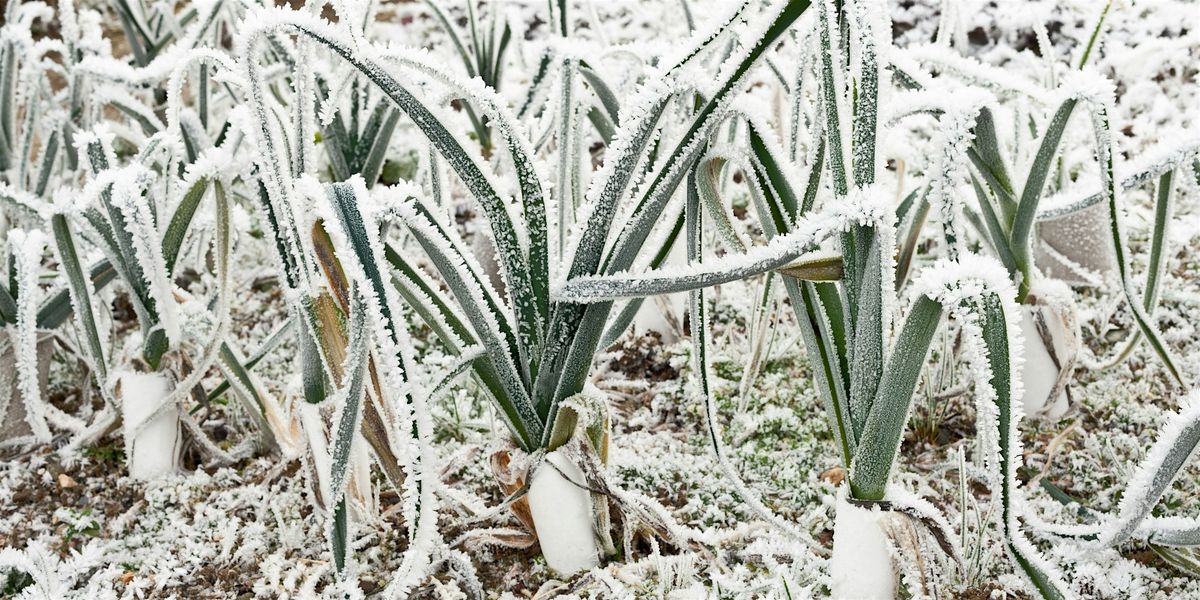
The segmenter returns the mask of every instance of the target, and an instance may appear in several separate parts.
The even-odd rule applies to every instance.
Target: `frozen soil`
[[[661,505],[683,527],[703,532],[707,543],[678,548],[659,538],[637,539],[632,553],[566,585],[556,585],[536,550],[462,544],[491,598],[544,596],[565,592],[594,597],[748,598],[823,597],[835,486],[844,476],[790,311],[782,303],[764,362],[744,395],[739,392],[750,344],[747,333],[754,282],[723,287],[714,307],[719,414],[733,463],[746,482],[777,515],[812,536],[811,546],[777,530],[745,506],[713,458],[691,379],[688,341],[665,342],[661,335],[630,334],[597,362],[593,383],[611,399],[614,427],[608,473],[614,482]],[[356,523],[354,585],[340,590],[333,580],[323,521],[312,504],[307,469],[298,461],[284,461],[252,451],[253,426],[235,405],[215,404],[202,412],[203,428],[238,461],[219,467],[189,454],[190,472],[146,485],[124,477],[122,442],[113,435],[77,456],[60,456],[48,447],[0,457],[0,547],[21,552],[56,586],[52,598],[228,598],[369,595],[385,586],[406,545],[397,494],[379,481],[376,513]],[[1074,407],[1058,421],[1022,424],[1026,468],[1020,476],[1033,511],[1047,522],[1075,523],[1079,506],[1061,502],[1066,496],[1095,511],[1113,511],[1121,489],[1180,396],[1152,354],[1141,346],[1126,362],[1107,371],[1077,367],[1071,389]],[[997,542],[994,499],[975,465],[978,442],[972,393],[929,402],[926,379],[917,395],[896,481],[941,508],[964,546],[964,564],[953,565],[933,552],[921,554],[929,578],[923,583],[910,564],[904,592],[958,598],[1030,597]],[[1130,159],[1171,131],[1194,126],[1199,41],[1180,16],[1196,6],[1152,1],[1144,11],[1117,20],[1103,63],[1119,85],[1114,123],[1123,158]],[[449,540],[478,528],[518,526],[507,514],[478,524],[469,518],[504,500],[487,464],[504,426],[465,383],[436,407],[437,447],[444,460],[441,529]],[[1076,594],[1088,598],[1200,598],[1200,581],[1180,570],[1178,560],[1135,542],[1111,551],[1087,552],[1080,546],[1038,544],[1066,573]],[[1074,51],[1095,14],[1091,3],[1023,3],[1019,11],[1004,2],[968,2],[961,11],[968,52],[996,65],[1041,60],[1030,23],[1046,18],[1049,37],[1063,59]],[[1182,181],[1172,225],[1170,261],[1156,318],[1186,375],[1200,374],[1200,195],[1194,182]],[[246,300],[236,305],[235,328],[246,353],[256,347],[286,314],[266,253],[240,253],[237,269]],[[1115,284],[1077,295],[1087,354],[1104,358],[1120,347],[1133,326]],[[900,45],[930,41],[935,33],[939,2],[894,1],[894,36]],[[1142,277],[1152,214],[1149,188],[1125,193],[1135,273]],[[291,366],[295,350],[286,343],[258,367],[264,382],[276,397],[298,398],[299,381]],[[1196,516],[1200,465],[1185,469],[1155,514]],[[444,568],[421,586],[417,597],[466,597],[463,586]],[[86,395],[71,387],[78,374],[56,371],[55,401],[65,406]],[[1123,58],[1126,49],[1158,44],[1168,48],[1150,65]],[[0,598],[29,584],[27,573],[0,574]],[[431,343],[418,349],[428,361],[445,360]]]
[[[818,544],[813,550],[774,530],[744,506],[711,457],[699,404],[690,392],[687,340],[667,345],[656,334],[628,338],[600,361],[595,382],[612,398],[614,429],[610,473],[615,483],[661,503],[682,526],[707,532],[712,546],[679,549],[662,540],[636,542],[634,553],[572,583],[568,590],[595,597],[822,597],[826,554],[832,541],[832,501],[842,470],[793,327],[784,322],[758,377],[744,398],[737,393],[746,349],[744,307],[722,303],[718,308],[721,353],[714,359],[725,438],[744,479],[779,516],[806,529]],[[300,462],[250,456],[229,467],[200,467],[190,473],[147,485],[124,477],[120,442],[111,438],[67,463],[46,448],[6,459],[0,469],[0,527],[4,547],[22,549],[57,574],[65,596],[193,598],[301,597],[334,594],[322,520],[315,517]],[[1038,473],[1094,511],[1115,509],[1121,484],[1149,446],[1175,397],[1155,360],[1140,350],[1125,365],[1100,374],[1079,368],[1071,393],[1078,404],[1059,422],[1026,422],[1024,438],[1029,500],[1045,521],[1072,522],[1073,512],[1036,484]],[[943,566],[934,588],[944,598],[1027,597],[996,543],[995,524],[979,525],[995,509],[989,489],[972,465],[976,442],[970,393],[950,400],[945,408],[928,408],[919,393],[897,480],[943,509],[952,526],[963,526],[964,567]],[[485,459],[497,447],[490,410],[465,389],[452,396],[439,414],[439,448],[447,465],[441,527],[449,540],[473,527],[462,523],[473,513],[503,501]],[[1068,547],[1054,556],[1080,595],[1091,598],[1200,598],[1200,584],[1140,544],[1087,556]],[[379,496],[380,516],[357,526],[358,590],[368,594],[381,588],[397,564],[406,538],[393,491]],[[467,550],[490,597],[531,597],[552,578],[536,551],[470,545]],[[1190,466],[1161,505],[1164,514],[1190,514],[1200,487],[1200,467]],[[1081,312],[1117,331],[1129,327],[1103,294],[1084,295]],[[452,574],[432,576],[417,597],[457,597],[461,592]],[[1200,319],[1200,304],[1166,299],[1162,319]],[[1200,369],[1200,343],[1191,335],[1173,340],[1188,370]],[[1194,265],[1172,271],[1171,287],[1198,292]],[[215,407],[205,427],[220,440],[226,407]],[[1179,258],[1200,251],[1200,235],[1181,243]],[[474,527],[517,525],[504,517]],[[970,490],[964,506],[958,489],[964,484]],[[11,575],[6,585],[20,586],[20,576]],[[960,472],[960,457],[968,466],[965,480]]]

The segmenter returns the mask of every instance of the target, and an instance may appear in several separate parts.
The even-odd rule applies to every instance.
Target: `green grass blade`
[[[378,181],[387,150],[401,115],[399,111],[391,110],[374,136],[371,144],[363,162],[361,174],[369,189]]]
[[[1004,223],[1010,223],[1014,216],[1017,208],[1014,189],[1006,165],[995,128],[994,118],[990,109],[985,106],[978,111],[972,144],[968,151],[968,158],[978,170],[1000,201],[1002,214],[1006,217]]]
[[[554,63],[552,50],[548,47],[543,52],[539,60],[537,69],[529,85],[527,93],[518,110],[516,115],[518,119],[524,118],[528,111],[532,109],[535,100],[543,84],[546,80],[552,63]]]
[[[41,156],[41,163],[36,180],[34,191],[34,196],[43,197],[56,159],[59,145],[59,131],[55,130],[51,132]]]
[[[750,146],[756,163],[761,166],[764,179],[779,200],[782,210],[782,215],[790,229],[790,224],[794,222],[801,208],[802,200],[796,194],[786,173],[790,168],[786,167],[782,159],[776,158],[781,156],[781,149],[772,135],[764,139],[764,132],[750,120],[749,135]]]
[[[1194,392],[1182,401],[1183,408],[1177,413],[1171,414],[1143,463],[1139,465],[1126,486],[1122,495],[1117,517],[1106,528],[1099,538],[1098,544],[1105,547],[1114,547],[1129,540],[1154,510],[1159,500],[1180,474],[1200,444],[1200,393]]]
[[[219,369],[225,379],[219,387],[220,393],[215,389],[206,396],[210,402],[228,390],[232,382],[236,382],[237,397],[244,399],[243,406],[258,428],[266,449],[271,452],[278,452],[279,446],[267,417],[269,408],[263,403],[273,401],[262,396],[250,374],[249,367],[240,360],[237,354],[226,342],[222,342],[219,352]],[[198,405],[193,411],[202,407]]]
[[[844,360],[845,354],[845,343],[840,295],[834,284],[815,284],[784,277],[785,288],[788,292],[814,372],[818,389],[824,400],[828,419],[844,465],[850,465],[856,446],[856,438],[850,422],[847,370]]]
[[[452,307],[451,301],[423,273],[419,268],[411,264],[391,244],[385,244],[385,258],[393,268],[396,275],[394,282],[398,291],[405,300],[451,351],[457,354],[465,347],[475,343],[475,336]]]
[[[1080,57],[1077,66],[1078,70],[1083,70],[1086,66],[1092,53],[1096,46],[1103,29],[1104,24],[1108,13],[1112,5],[1112,0],[1108,0],[1104,5],[1102,9],[1095,25],[1092,29],[1091,33]]]
[[[14,324],[17,319],[17,307],[15,299],[9,291],[7,286],[0,284],[0,321],[6,324]]]
[[[826,121],[823,127],[826,135],[829,166],[833,177],[834,191],[837,196],[844,196],[849,193],[848,175],[846,170],[839,105],[839,95],[843,92],[836,83],[834,59],[838,56],[838,50],[833,47],[834,40],[832,33],[836,28],[837,15],[829,15],[825,2],[818,2],[818,28],[821,54],[820,77],[821,81],[820,92]]]
[[[1156,191],[1155,219],[1151,234],[1151,249],[1143,296],[1143,308],[1148,316],[1152,317],[1157,304],[1162,279],[1165,273],[1165,263],[1164,259],[1168,238],[1168,230],[1173,211],[1172,188],[1174,171],[1168,171],[1160,177]],[[1140,328],[1135,330],[1123,347],[1112,359],[1105,362],[1100,368],[1109,368],[1123,362],[1132,352],[1142,340],[1142,332]]]
[[[329,185],[328,198],[349,245],[368,280],[358,284],[365,284],[378,300],[380,312],[388,334],[396,345],[400,344],[399,326],[386,299],[387,291],[380,266],[376,261],[369,239],[367,224],[359,207],[360,200],[353,187],[345,182]]]
[[[478,74],[475,68],[474,63],[456,28],[450,21],[446,14],[439,4],[440,3],[433,0],[426,0],[425,4],[433,13],[442,28],[450,38],[452,43],[457,51],[462,62],[467,71],[469,77],[474,77]]]
[[[300,354],[303,394],[305,401],[311,404],[318,404],[324,401],[327,396],[327,384],[322,354],[317,341],[322,337],[319,321],[316,315],[316,307],[314,303],[308,302],[304,309],[306,318],[305,327],[297,329],[297,337],[300,348]]]
[[[338,181],[345,181],[353,174],[352,167],[354,146],[346,129],[344,121],[340,112],[335,113],[329,123],[322,129],[321,142],[326,151],[333,177]],[[320,92],[317,97],[318,113],[326,109],[321,103],[332,101],[328,88],[324,80],[318,76],[317,85]]]
[[[876,134],[878,111],[878,67],[874,34],[871,28],[872,16],[866,15],[864,3],[854,1],[849,8],[855,13],[850,20],[856,32],[855,40],[860,57],[860,70],[855,89],[855,107],[851,141],[853,181],[856,186],[863,187],[873,184],[875,180]]]
[[[0,45],[0,63],[3,67],[0,71],[0,171],[6,171],[12,163],[13,118],[15,113],[13,104],[15,99],[14,89],[17,67],[15,40],[4,40]],[[13,7],[17,5],[14,1],[6,6]]]
[[[538,417],[525,387],[514,337],[498,307],[491,303],[485,294],[481,282],[471,269],[465,267],[462,255],[457,252],[435,221],[410,206],[399,206],[397,211],[416,240],[421,246],[450,289],[488,354],[489,361],[501,375],[502,392],[496,395],[501,410],[519,443],[526,449],[536,448],[541,437],[544,422]]]
[[[1173,193],[1174,171],[1168,171],[1160,177],[1156,191],[1155,218],[1151,233],[1152,239],[1145,290],[1143,297],[1143,307],[1147,313],[1152,313],[1157,304],[1161,281],[1164,275],[1166,266],[1165,262],[1166,250],[1169,239],[1169,227],[1174,210]]]

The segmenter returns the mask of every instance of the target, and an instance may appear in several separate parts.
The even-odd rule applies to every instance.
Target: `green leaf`
[[[1010,238],[1013,258],[1022,275],[1019,285],[1018,301],[1023,301],[1029,292],[1033,273],[1033,261],[1031,252],[1033,227],[1045,182],[1053,166],[1058,146],[1077,101],[1075,98],[1069,98],[1062,103],[1052,118],[1034,158],[1017,206],[1012,225]]]
[[[1102,191],[1107,201],[1110,233],[1114,251],[1116,265],[1125,297],[1141,333],[1172,377],[1180,386],[1187,386],[1167,347],[1136,294],[1126,253],[1128,246],[1125,240],[1122,220],[1117,201],[1113,168],[1113,150],[1107,111],[1102,107],[1093,107],[1093,117],[1102,184]]]
[[[844,269],[842,257],[836,256],[820,256],[808,259],[802,258],[798,261],[776,270],[777,272],[799,280],[814,282],[819,281],[837,281],[841,279]]]
[[[839,112],[839,95],[843,92],[836,83],[833,59],[841,49],[833,49],[831,31],[838,16],[828,14],[826,3],[822,2],[818,4],[818,26],[821,60],[820,74],[821,82],[820,90],[826,122],[824,130],[828,146],[830,169],[833,177],[834,191],[837,196],[845,196],[849,193],[848,176],[846,171]]]
[[[904,223],[903,233],[900,243],[900,248],[897,255],[895,282],[896,291],[901,290],[907,282],[919,241],[921,232],[930,210],[930,205],[928,201],[928,189],[913,190],[909,198],[916,204],[907,210],[905,215],[900,217]]]
[[[840,296],[835,284],[801,282],[784,276],[785,288],[788,292],[807,351],[813,366],[817,386],[825,402],[827,414],[834,438],[838,445],[844,465],[850,465],[858,442],[850,422],[848,369],[845,361],[846,351],[844,325]]]
[[[474,157],[467,152],[461,140],[447,129],[442,120],[395,78],[385,66],[340,43],[338,34],[330,29],[306,19],[288,16],[285,20],[288,26],[327,47],[368,78],[401,110],[407,114],[458,174],[463,183],[480,204],[489,222],[517,319],[518,330],[524,347],[536,346],[541,337],[540,297],[543,288],[548,299],[548,278],[531,278],[531,273],[544,273],[546,268],[545,231],[544,205],[540,194],[526,194],[524,199],[531,243],[528,262],[503,196],[497,191]],[[515,169],[520,173],[532,172],[532,160],[514,149]],[[535,183],[529,177],[519,176],[524,192]],[[510,148],[519,148],[519,143],[509,143]]]
[[[719,178],[726,161],[723,157],[711,157],[699,162],[696,167],[697,171],[697,191],[709,217],[714,223],[722,239],[731,252],[744,253],[747,249],[745,242],[738,236],[726,211],[726,205],[719,192]]]
[[[785,167],[776,157],[781,149],[769,145],[751,121],[749,129],[749,142],[757,166],[761,166],[764,182],[768,184],[770,189],[779,200],[782,214],[777,217],[787,223],[787,227],[777,228],[778,231],[786,231],[795,220],[800,209],[802,202],[795,192],[788,177],[785,173]]]
[[[0,284],[0,320],[7,324],[15,324],[17,319],[17,307],[15,298],[10,293],[5,285]]]
[[[1003,225],[993,206],[990,198],[973,173],[971,179],[985,227],[981,234],[986,234],[988,241],[1004,266],[1010,274],[1016,274],[1019,270]]]
[[[1164,258],[1168,239],[1168,230],[1173,210],[1172,191],[1173,171],[1167,171],[1160,177],[1156,192],[1155,220],[1151,234],[1151,249],[1144,290],[1142,295],[1143,301],[1142,305],[1148,317],[1152,317],[1158,302],[1158,296],[1165,270]],[[1125,344],[1112,359],[1104,363],[1101,368],[1110,368],[1124,361],[1142,340],[1142,330],[1139,328],[1133,332]]]
[[[914,302],[884,369],[855,451],[850,471],[850,487],[853,498],[861,500],[882,500],[900,444],[901,434],[907,422],[913,393],[925,362],[933,335],[938,328],[944,308],[936,301],[922,294]]]
[[[808,0],[790,0],[761,36],[750,45],[751,50],[717,87],[714,93],[693,117],[691,124],[662,163],[664,167],[646,184],[628,222],[618,235],[602,264],[606,273],[620,272],[629,268],[672,195],[703,148],[702,141],[708,135],[710,126],[725,108],[727,97],[739,86],[748,72],[791,26],[809,6]],[[584,383],[611,307],[611,301],[588,306],[560,308],[563,319],[557,313],[550,330],[551,341],[555,335],[568,336],[574,332],[565,360],[559,358],[560,348],[550,346],[551,360],[543,362],[543,369],[555,369],[561,364],[561,375],[551,397],[539,399],[539,408],[545,402],[548,408],[549,422],[553,422],[554,406],[560,401],[579,392]],[[613,213],[602,194],[582,236],[568,278],[594,274],[601,265],[585,257],[602,250],[610,229]],[[661,108],[657,108],[651,117],[637,126],[656,121],[661,114]],[[610,192],[610,184],[623,177],[611,177],[605,183],[604,192]],[[614,191],[620,194],[628,180],[627,174]],[[630,160],[636,165],[636,154],[632,157],[618,156],[618,161]],[[640,155],[644,145],[635,152]],[[622,169],[619,161],[617,171]]]
[[[38,197],[43,197],[50,177],[58,150],[59,142],[59,131],[55,130],[51,132],[41,156],[41,165],[39,169],[34,190],[34,195]]]
[[[595,71],[590,67],[586,61],[579,61],[579,71],[598,98],[603,109],[612,126],[620,126],[619,116],[620,106],[616,96],[611,89]]]
[[[518,119],[524,118],[527,113],[532,107],[538,92],[545,81],[551,65],[553,62],[553,52],[549,46],[543,52],[539,60],[538,67],[529,85],[524,99],[517,112]]]
[[[71,317],[73,310],[69,289],[63,289],[44,301],[38,312],[37,323],[38,329],[55,329]],[[89,269],[89,277],[92,282],[93,289],[98,292],[117,277],[117,272],[112,266],[108,259],[101,259]]]
[[[1011,444],[1019,437],[1015,430],[1017,425],[1012,412],[1013,399],[1011,385],[1013,374],[1011,368],[1008,323],[1000,298],[995,293],[989,293],[980,300],[977,307],[981,317],[980,327],[991,377],[988,384],[994,392],[998,418],[995,422],[998,429],[992,433],[999,442],[999,477],[1001,485],[1001,522],[1009,552],[1024,574],[1044,599],[1061,599],[1066,597],[1059,587],[1061,583],[1043,568],[1045,561],[1036,555],[1036,551],[1019,530],[1018,515],[1013,512],[1020,508],[1015,499],[1018,490],[1013,489],[1016,479],[1016,462],[1021,459]]]
[[[474,329],[476,337],[487,351],[488,360],[476,363],[490,365],[496,369],[498,389],[492,392],[517,440],[526,450],[539,447],[544,421],[538,416],[526,389],[518,343],[506,318],[489,294],[485,292],[484,284],[477,274],[465,266],[463,257],[454,246],[449,236],[427,211],[415,204],[416,214],[404,216],[406,226],[444,280]]]
[[[1000,201],[1002,213],[1005,217],[1004,223],[1010,223],[1014,216],[1017,208],[1014,189],[1004,160],[995,128],[994,118],[989,107],[981,107],[977,115],[973,141],[968,151],[968,158],[987,182]]]
[[[334,558],[334,562],[339,578],[344,574],[346,560],[349,544],[349,531],[346,500],[343,496],[336,504],[333,512],[330,532],[331,552]]]
[[[174,266],[195,213],[207,190],[208,179],[203,177],[194,182],[184,195],[177,208],[163,237],[162,248],[166,272],[170,275],[174,273]]]
[[[219,387],[208,394],[208,403],[217,398],[231,386],[230,381],[237,381],[237,397],[244,399],[245,410],[255,422],[264,442],[264,446],[272,452],[277,452],[279,447],[272,428],[266,416],[268,409],[263,403],[273,401],[262,396],[250,374],[249,367],[241,361],[235,351],[227,342],[222,342],[219,352],[219,368],[226,379]],[[285,325],[290,324],[290,320],[285,321]]]
[[[361,174],[368,188],[373,186],[378,180],[387,150],[395,129],[401,116],[399,111],[391,110],[374,137],[371,145],[367,153],[361,170]]]
[[[857,436],[865,436],[863,429],[876,398],[876,392],[880,385],[880,373],[884,366],[885,336],[887,326],[883,295],[892,293],[892,286],[884,285],[884,252],[890,254],[894,249],[882,247],[882,236],[878,235],[873,227],[861,227],[855,239],[866,241],[869,245],[856,255],[865,258],[863,268],[859,271],[861,287],[857,296],[857,309],[850,312],[853,323],[849,336],[850,352],[849,358],[850,370],[850,405],[851,423]]]
[[[221,360],[231,372],[227,376],[225,380],[207,394],[207,401],[212,402],[222,396],[231,386],[229,379],[234,378],[238,379],[254,397],[255,401],[262,402],[256,392],[250,384],[249,372],[281,343],[285,335],[292,330],[294,321],[292,317],[288,317],[270,333],[254,354],[243,362],[239,361],[227,343],[222,346]]]
[[[855,89],[856,95],[851,145],[853,178],[855,186],[864,187],[873,184],[875,179],[876,133],[878,110],[878,63],[876,55],[875,40],[871,27],[872,18],[856,13],[854,19],[854,26],[857,31],[856,44],[859,55],[859,71]]]
[[[1151,314],[1157,303],[1161,280],[1164,274],[1166,265],[1164,260],[1169,239],[1169,227],[1173,210],[1173,197],[1172,193],[1174,172],[1169,170],[1160,177],[1156,191],[1155,220],[1151,234],[1152,242],[1142,307]]]
[[[468,73],[468,77],[473,77],[477,75],[471,55],[469,54],[458,33],[457,28],[453,26],[438,2],[431,0],[426,0],[425,4],[434,14],[442,28],[450,38],[455,48],[458,52],[461,60]]]
[[[360,428],[362,413],[360,409],[365,391],[369,351],[367,325],[367,306],[360,291],[354,288],[348,328],[349,344],[346,360],[352,364],[343,365],[344,381],[334,397],[343,404],[335,407],[337,416],[331,438],[331,456],[329,477],[331,494],[338,507],[335,512],[331,535],[332,552],[336,559],[339,576],[344,573],[348,541],[348,529],[345,512],[345,486],[347,481],[354,438]]]
[[[121,211],[112,204],[112,185],[101,191],[100,197],[107,221],[96,210],[84,214],[108,242],[118,271],[137,300],[133,302],[144,337],[142,357],[152,370],[157,370],[160,360],[169,347],[164,328],[158,327],[159,321],[155,301],[149,291],[146,277],[134,249],[131,229]],[[99,141],[92,141],[85,150],[94,175],[110,167],[106,150]]]
[[[395,287],[404,299],[450,350],[457,354],[462,350],[463,345],[475,344],[475,337],[473,333],[451,307],[451,302],[423,273],[419,268],[412,265],[390,244],[385,244],[385,258],[397,273],[394,279]]]
[[[63,214],[57,214],[51,217],[52,228],[58,251],[59,260],[67,278],[69,294],[77,322],[87,344],[89,359],[87,363],[91,368],[96,370],[96,380],[103,384],[107,379],[107,362],[104,355],[104,349],[92,307],[92,299],[94,292],[85,280],[71,230],[66,218]]]
[[[1092,30],[1087,42],[1080,57],[1077,68],[1083,71],[1089,60],[1090,56],[1096,45],[1103,28],[1106,17],[1112,5],[1112,0],[1108,0],[1103,7],[1095,25]]]

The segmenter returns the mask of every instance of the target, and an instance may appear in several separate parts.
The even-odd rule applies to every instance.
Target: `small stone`
[[[819,478],[827,482],[836,487],[842,484],[845,479],[845,469],[840,466],[835,466],[824,471],[819,474]]]
[[[60,473],[57,478],[58,486],[62,489],[67,489],[74,488],[78,487],[78,483],[75,480],[65,473]]]

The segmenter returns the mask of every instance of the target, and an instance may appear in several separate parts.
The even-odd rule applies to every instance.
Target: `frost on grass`
[[[200,589],[215,597],[526,597],[570,591],[584,597],[824,597],[838,479],[848,475],[831,437],[800,329],[774,270],[808,258],[831,259],[829,238],[870,227],[887,250],[896,246],[897,204],[915,190],[935,226],[914,232],[913,279],[893,280],[893,251],[880,254],[884,349],[894,349],[907,308],[893,298],[930,296],[952,314],[943,324],[955,385],[945,388],[928,368],[907,418],[926,421],[902,434],[888,498],[931,530],[949,531],[952,559],[930,558],[946,571],[930,578],[912,561],[900,565],[907,591],[937,597],[1034,594],[1015,556],[1080,598],[1193,597],[1200,587],[1178,573],[1200,532],[1194,512],[1196,409],[1144,343],[1110,369],[1076,369],[1071,390],[1080,409],[1059,423],[1004,419],[983,326],[1004,326],[1011,374],[1029,341],[1013,335],[1013,283],[975,229],[968,154],[979,109],[991,110],[1014,185],[1022,183],[1050,115],[1065,97],[1080,101],[1035,219],[1061,219],[1110,200],[1119,208],[1126,291],[1095,277],[1096,289],[1070,290],[1038,278],[1034,294],[1076,307],[1089,352],[1102,357],[1146,320],[1160,328],[1184,380],[1200,371],[1195,290],[1197,116],[1190,6],[1168,2],[1100,9],[1090,2],[1034,3],[1025,10],[932,1],[819,3],[742,71],[786,2],[510,3],[485,18],[469,3],[406,3],[333,2],[334,23],[314,4],[299,10],[201,0],[184,5],[9,2],[0,36],[0,195],[9,267],[0,313],[14,352],[14,387],[37,446],[4,445],[0,477],[0,576],[30,598],[180,597]],[[631,552],[560,588],[535,551],[452,542],[517,527],[486,460],[520,423],[542,423],[535,386],[546,328],[592,302],[700,290],[692,340],[670,345],[598,322],[606,336],[581,385],[609,400],[614,425],[608,475],[621,499],[653,505],[682,549],[649,535],[623,540]],[[181,383],[161,402],[187,406],[196,448],[186,454],[190,474],[144,485],[123,478],[113,399],[102,373],[134,366],[145,335],[161,330],[171,346],[160,365]],[[1145,277],[1158,178],[1174,173],[1172,229],[1153,312],[1130,293]],[[656,259],[687,199],[690,173],[697,175],[705,257],[687,266]],[[346,305],[329,304],[318,360],[303,367],[315,298],[332,298],[331,259],[352,281]],[[53,221],[69,225],[85,281],[68,289],[60,254],[45,253]],[[799,219],[763,219],[789,187],[814,207]],[[364,160],[383,157],[377,180],[337,175],[334,160]],[[309,406],[304,385],[338,371],[351,376]],[[83,319],[69,308],[92,308],[101,350],[91,357]],[[270,457],[261,422],[296,449]],[[351,523],[338,533],[330,505],[349,498]],[[339,574],[328,541],[346,536],[348,564]],[[387,448],[402,473],[380,474],[379,448]],[[173,224],[187,221],[179,249],[165,247]],[[396,128],[379,146],[367,143],[387,118]],[[50,364],[37,364],[43,338],[54,348]],[[513,401],[511,415],[488,398],[497,392]],[[316,227],[329,234],[329,249],[313,240]],[[410,271],[392,271],[393,250]],[[753,130],[766,152],[744,143]],[[598,91],[612,89],[616,110]]]

